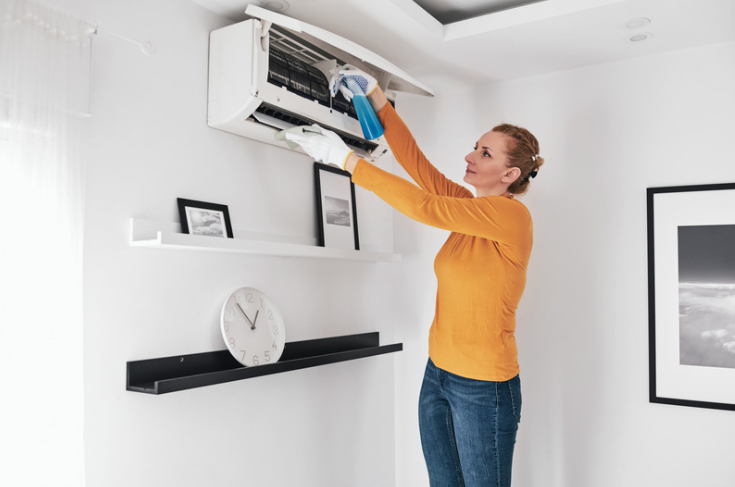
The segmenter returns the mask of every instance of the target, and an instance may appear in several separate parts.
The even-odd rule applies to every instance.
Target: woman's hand
[[[345,65],[342,69],[335,71],[330,81],[330,90],[332,97],[336,96],[338,91],[342,93],[345,98],[349,101],[353,98],[354,94],[348,87],[345,81],[348,78],[354,80],[360,87],[366,96],[370,96],[378,86],[377,80],[371,75],[361,70],[350,65]]]
[[[310,156],[316,161],[336,166],[343,170],[349,157],[354,151],[347,146],[337,134],[331,131],[324,129],[314,124],[308,127],[298,127],[284,131],[278,134],[276,138],[281,140],[284,138],[289,141],[298,145]]]
[[[355,96],[345,83],[344,79],[348,77],[354,79],[361,88],[369,100],[375,112],[379,113],[388,101],[387,97],[373,76],[361,70],[350,65],[345,65],[343,69],[335,71],[330,81],[330,91],[333,98],[339,90],[349,102]]]

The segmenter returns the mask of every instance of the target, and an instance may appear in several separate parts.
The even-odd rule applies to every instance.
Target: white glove
[[[340,70],[335,71],[330,81],[330,91],[333,98],[339,90],[349,102],[351,101],[354,95],[352,91],[347,86],[344,80],[346,78],[352,78],[359,85],[366,96],[370,95],[374,91],[378,85],[377,80],[369,74],[348,64]]]
[[[336,166],[343,170],[349,155],[353,153],[336,133],[322,128],[314,123],[308,130],[295,131],[292,129],[288,131],[282,132],[285,139],[299,145],[302,149],[316,161]]]

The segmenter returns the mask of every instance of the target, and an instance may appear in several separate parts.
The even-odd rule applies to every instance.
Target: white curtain
[[[77,146],[82,115],[88,111],[90,42],[84,21],[41,5],[24,0],[0,0],[0,213],[0,346],[0,449],[0,486],[84,486],[83,423],[83,367],[82,288],[83,187],[81,166]]]

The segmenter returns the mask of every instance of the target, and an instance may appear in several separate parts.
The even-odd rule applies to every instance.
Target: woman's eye
[[[483,151],[482,155],[485,157],[491,157],[491,154],[486,151]],[[473,147],[473,151],[477,151],[478,147],[476,145]]]

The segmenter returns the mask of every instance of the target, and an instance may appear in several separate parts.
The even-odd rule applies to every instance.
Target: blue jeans
[[[419,420],[422,445],[430,480],[430,487],[509,487],[511,482],[512,459],[522,405],[520,377],[516,377],[504,382],[481,381],[457,376],[438,368],[429,360],[426,369],[419,400]]]

